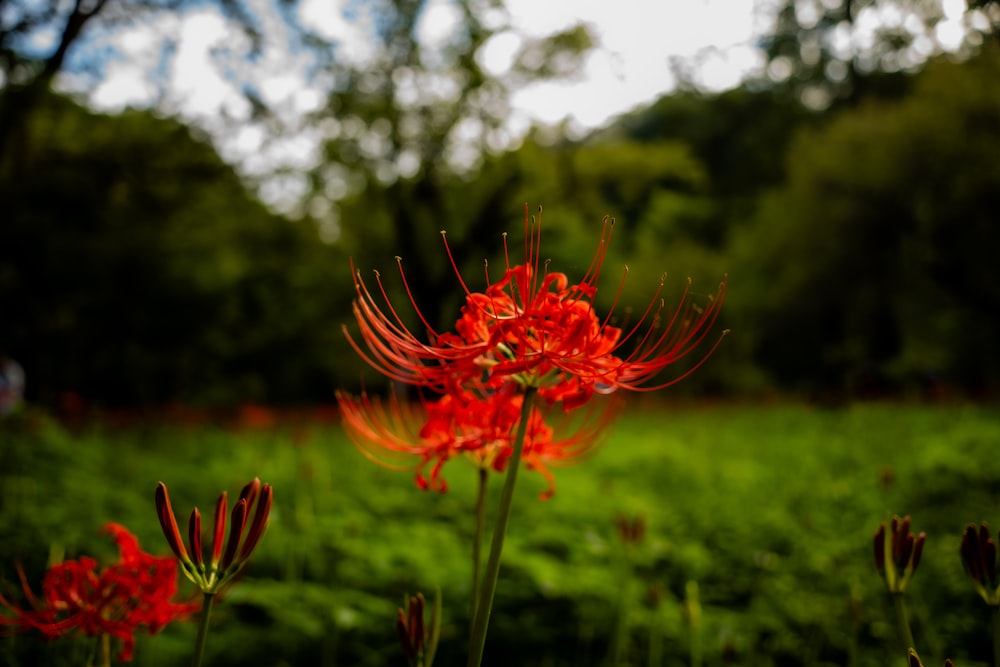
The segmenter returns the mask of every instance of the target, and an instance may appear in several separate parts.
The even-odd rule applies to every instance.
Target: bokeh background
[[[864,394],[991,393],[997,386],[1000,295],[991,271],[997,236],[1000,84],[995,2],[878,2],[666,3],[643,20],[640,6],[578,24],[568,3],[531,23],[501,2],[388,2],[329,4],[282,2],[94,2],[60,4],[4,2],[0,29],[0,198],[0,348],[25,367],[28,400],[45,406],[329,402],[335,386],[358,386],[362,371],[341,336],[352,295],[350,260],[361,271],[381,270],[395,291],[395,255],[403,256],[413,292],[433,323],[447,326],[454,313],[456,285],[438,233],[445,229],[457,261],[475,286],[484,258],[499,266],[502,231],[520,233],[523,205],[545,207],[545,255],[570,276],[588,266],[604,215],[618,219],[607,267],[607,299],[627,263],[626,303],[643,307],[664,272],[672,295],[691,277],[695,294],[710,294],[726,272],[732,286],[724,317],[734,334],[689,389],[719,393],[797,392],[834,399]],[[687,11],[692,33],[672,57],[649,28],[635,32],[650,52],[645,61],[615,47],[615,26],[664,21],[662,41],[682,31]],[[631,98],[602,75],[607,60],[618,52],[622,87],[638,78],[647,103],[618,112]],[[565,28],[541,36],[537,24]]]
[[[503,234],[509,232],[517,262],[525,208],[543,211],[542,255],[558,270],[579,278],[590,264],[606,215],[616,219],[597,306],[610,308],[627,267],[618,313],[641,313],[663,278],[668,308],[691,280],[691,297],[707,298],[727,275],[729,288],[719,327],[731,332],[699,372],[667,392],[634,399],[603,450],[581,467],[557,471],[557,496],[543,504],[539,477],[526,474],[515,509],[488,652],[493,665],[706,664],[789,665],[900,665],[889,603],[871,562],[871,533],[896,512],[931,536],[912,590],[914,631],[927,664],[990,665],[989,619],[956,558],[966,523],[999,520],[1000,341],[1000,3],[993,0],[697,0],[591,2],[496,0],[0,0],[0,360],[15,359],[26,379],[22,406],[0,420],[0,594],[23,601],[15,562],[37,583],[49,563],[84,553],[114,557],[98,530],[107,521],[125,522],[155,554],[165,552],[151,503],[156,481],[166,480],[181,514],[258,475],[276,487],[273,523],[246,578],[227,600],[210,641],[210,665],[402,665],[391,623],[403,593],[441,588],[446,605],[441,664],[461,664],[466,622],[472,468],[451,463],[449,494],[421,494],[409,475],[370,466],[342,435],[333,403],[336,389],[382,391],[387,384],[348,347],[354,270],[380,273],[394,304],[407,303],[396,257],[428,322],[451,327],[463,295],[439,233],[472,290],[503,267]],[[4,665],[82,664],[82,647],[20,635],[0,640]],[[139,642],[136,665],[184,664],[195,628],[187,624]],[[647,526],[641,544],[624,544],[614,527],[624,517]]]

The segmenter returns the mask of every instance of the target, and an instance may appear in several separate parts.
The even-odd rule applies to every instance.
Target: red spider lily
[[[175,561],[170,558],[158,558],[141,551],[137,539],[119,524],[108,524],[104,530],[112,535],[120,552],[120,561],[99,572],[97,561],[86,557],[52,565],[43,578],[41,599],[35,596],[19,568],[24,593],[32,608],[25,611],[0,595],[0,605],[14,616],[0,615],[0,624],[23,631],[38,630],[50,639],[78,631],[92,637],[107,635],[120,639],[123,647],[116,659],[130,662],[134,651],[134,633],[141,628],[154,634],[170,622],[184,618],[198,609],[198,604],[171,602],[177,591]]]
[[[367,348],[367,353],[352,336],[345,325],[343,331],[353,349],[370,365],[391,379],[417,386],[433,387],[443,393],[452,383],[447,370],[443,373],[431,373],[430,369],[435,366],[453,369],[461,367],[464,374],[475,373],[475,361],[488,350],[483,344],[466,345],[453,334],[436,332],[430,325],[411,296],[411,302],[426,331],[429,342],[423,342],[419,336],[411,331],[395,310],[383,286],[380,273],[375,271],[376,284],[386,309],[382,309],[351,262],[357,296],[353,304],[353,313],[361,328],[362,339]],[[409,294],[409,289],[402,266],[402,258],[396,256],[400,274]]]
[[[359,398],[338,392],[345,431],[366,457],[381,465],[395,470],[416,469],[416,486],[425,490],[447,491],[447,483],[440,473],[447,460],[464,455],[479,468],[504,472],[512,452],[516,426],[520,418],[524,397],[515,387],[509,386],[484,396],[468,391],[456,390],[433,401],[423,401],[419,404],[401,402],[394,396],[384,402],[364,394]],[[548,488],[541,498],[549,498],[554,492],[554,478],[548,467],[567,463],[585,456],[600,443],[604,432],[616,414],[619,402],[610,401],[597,405],[583,416],[562,416],[555,428],[546,423],[543,411],[535,407],[530,410],[522,459],[527,468],[540,473],[547,480]]]
[[[496,388],[507,381],[538,388],[541,396],[551,403],[559,401],[568,409],[581,405],[595,393],[609,393],[617,389],[652,390],[666,387],[686,377],[705,361],[721,340],[721,335],[693,365],[679,376],[651,383],[656,376],[704,344],[717,319],[726,293],[725,279],[703,308],[691,301],[686,288],[674,310],[666,313],[660,296],[662,281],[639,320],[626,330],[610,325],[613,311],[600,320],[592,306],[614,225],[606,218],[598,248],[581,282],[572,285],[565,274],[548,271],[540,258],[541,219],[530,218],[526,206],[524,263],[512,267],[507,251],[504,277],[481,292],[471,292],[463,281],[445,239],[445,248],[467,298],[454,333],[439,333],[432,328],[410,294],[411,303],[428,334],[426,343],[409,329],[390,302],[377,274],[378,289],[385,304],[384,310],[357,273],[354,311],[366,350],[348,334],[352,347],[372,366],[392,379],[446,393],[452,386],[476,384],[485,372],[489,387]],[[400,273],[406,287],[406,278],[400,261]]]
[[[227,541],[226,529],[227,494],[223,491],[217,502],[215,511],[211,559],[207,563],[203,558],[201,540],[201,517],[198,508],[193,509],[189,522],[189,548],[185,547],[173,510],[166,485],[161,481],[157,486],[155,499],[158,516],[164,534],[185,575],[206,594],[215,594],[229,583],[241,571],[262,537],[267,525],[273,497],[272,487],[256,478],[243,488],[232,511],[231,524]],[[256,508],[245,539],[242,538],[256,501]]]

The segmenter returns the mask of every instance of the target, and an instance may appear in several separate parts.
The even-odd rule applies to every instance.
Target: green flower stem
[[[904,654],[908,654],[909,649],[915,647],[909,621],[903,593],[891,593],[893,601],[898,629],[901,642],[904,644],[903,649]]]
[[[619,576],[620,596],[616,625],[611,654],[612,658],[610,663],[613,667],[625,664],[624,658],[628,648],[629,639],[628,615],[630,607],[630,585],[633,572],[631,561],[630,545],[626,544],[623,547],[623,554],[621,559]]]
[[[486,495],[488,480],[489,470],[485,468],[480,468],[477,497],[474,509],[475,519],[475,528],[472,557],[472,579],[470,591],[470,637],[474,624],[478,605],[482,554],[482,541],[485,525]]]
[[[684,606],[688,628],[690,663],[691,667],[700,667],[703,663],[702,627],[702,611],[698,582],[690,579],[686,584]]]
[[[660,605],[656,603],[651,613],[651,623],[649,639],[648,658],[648,667],[661,667],[662,663],[663,643],[662,621],[660,609]]]
[[[204,593],[202,611],[192,661],[192,667],[200,667],[202,662],[214,598],[214,593]]]
[[[992,607],[992,623],[993,643],[994,661],[993,663],[995,667],[1000,667],[1000,606],[994,605]]]
[[[468,667],[480,667],[483,655],[488,625],[498,578],[501,556],[507,527],[511,511],[514,490],[525,441],[528,422],[537,388],[528,386],[524,392],[521,413],[514,440],[512,454],[507,464],[508,468],[502,490],[488,558],[485,570],[469,643]]]
[[[628,582],[622,582],[622,599],[620,600],[618,614],[613,642],[611,666],[615,667],[626,664],[625,657],[628,648],[630,635],[628,623],[628,611],[629,613],[628,595],[629,589]]]
[[[86,667],[97,667],[99,658],[103,661],[99,664],[104,667],[110,664],[109,652],[102,653],[101,649],[107,636],[106,634],[102,633],[95,637],[90,651],[86,661]]]

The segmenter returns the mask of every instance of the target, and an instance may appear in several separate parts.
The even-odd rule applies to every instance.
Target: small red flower
[[[520,418],[524,397],[513,385],[483,396],[471,391],[456,390],[433,401],[424,401],[419,404],[401,402],[394,396],[384,403],[363,393],[360,398],[338,393],[345,431],[366,457],[386,467],[399,470],[415,468],[418,488],[445,492],[448,484],[440,474],[444,464],[452,458],[463,456],[470,459],[479,468],[503,472],[512,453],[516,427]],[[600,443],[606,427],[615,416],[620,403],[610,400],[581,415],[560,415],[556,427],[547,424],[542,409],[533,406],[529,415],[522,460],[527,469],[541,473],[548,483],[548,489],[541,496],[548,499],[554,492],[554,478],[548,466],[564,464],[584,456]]]
[[[262,537],[267,525],[273,497],[272,487],[256,478],[244,486],[232,511],[228,541],[226,535],[227,494],[223,491],[216,504],[213,526],[213,538],[211,559],[207,562],[203,558],[202,545],[201,515],[197,507],[193,509],[189,522],[188,547],[184,544],[173,510],[166,485],[162,481],[156,486],[155,501],[159,520],[168,544],[179,562],[185,575],[206,594],[217,593],[241,571]],[[246,529],[252,511],[254,516]]]
[[[726,291],[726,280],[703,307],[691,302],[686,289],[674,310],[666,313],[660,296],[662,281],[640,319],[626,330],[610,325],[613,312],[599,319],[593,306],[601,271],[614,226],[607,218],[590,267],[580,282],[572,285],[565,274],[549,271],[541,259],[540,244],[541,215],[536,222],[525,209],[524,263],[512,266],[507,251],[504,276],[481,292],[472,292],[463,281],[445,239],[445,248],[467,298],[454,332],[435,332],[410,295],[410,300],[423,327],[427,330],[427,342],[410,330],[390,302],[376,273],[381,299],[376,299],[356,272],[357,297],[353,310],[361,330],[361,343],[346,334],[353,347],[370,365],[394,380],[447,393],[455,385],[467,387],[483,381],[493,390],[508,382],[535,389],[550,403],[561,402],[567,410],[587,402],[594,393],[609,393],[618,389],[652,391],[675,383],[700,366],[720,342],[721,335],[693,365],[681,375],[656,381],[659,374],[704,344],[718,317]],[[404,287],[406,279],[399,259]]]
[[[134,650],[134,633],[141,629],[154,634],[169,623],[186,617],[198,609],[198,604],[172,602],[177,590],[175,561],[170,558],[158,558],[141,551],[137,539],[119,524],[108,524],[104,530],[112,535],[120,551],[120,560],[101,571],[96,561],[86,557],[51,566],[43,578],[41,598],[35,596],[19,567],[23,590],[32,609],[22,609],[0,595],[0,605],[13,616],[0,614],[0,624],[22,631],[37,630],[50,639],[77,632],[93,637],[105,634],[122,640],[122,648],[117,658],[121,661],[131,661]]]

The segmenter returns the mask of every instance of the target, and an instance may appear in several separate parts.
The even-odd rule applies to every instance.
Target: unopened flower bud
[[[926,536],[924,531],[915,536],[910,530],[911,520],[908,515],[902,519],[894,515],[888,529],[884,521],[875,533],[873,543],[876,569],[883,578],[890,593],[896,594],[903,593],[920,561]]]
[[[977,591],[987,604],[994,606],[1000,605],[1000,582],[997,575],[997,544],[991,539],[988,524],[984,521],[977,530],[976,526],[970,523],[965,530],[960,549],[960,554],[965,570],[972,580]]]

